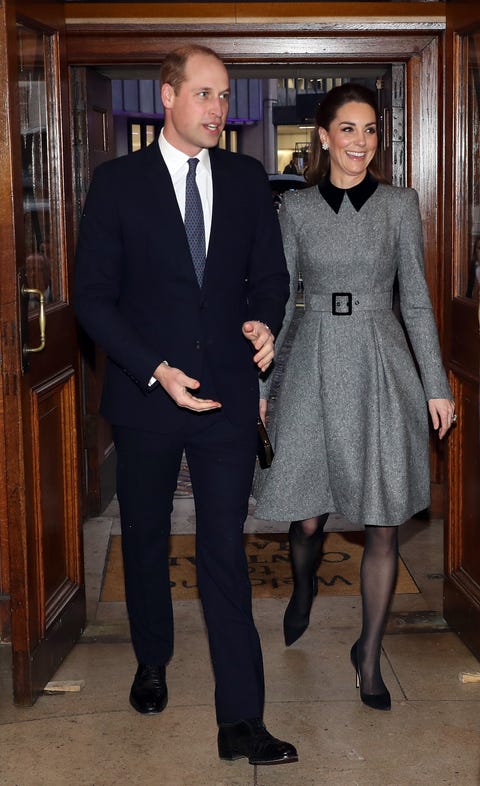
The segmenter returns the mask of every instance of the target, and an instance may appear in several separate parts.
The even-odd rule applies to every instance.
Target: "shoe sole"
[[[158,709],[142,709],[135,701],[130,694],[129,701],[130,705],[139,713],[143,715],[153,715],[160,714],[166,707],[168,703],[168,695],[166,696]]]
[[[241,753],[233,753],[228,755],[219,753],[219,759],[226,761],[234,761],[238,760],[242,758],[248,758],[248,762],[249,764],[259,766],[263,766],[283,764],[293,763],[298,762],[298,756],[271,760],[266,761],[264,760],[257,760],[249,757],[245,754]]]
[[[249,763],[253,765],[262,766],[285,764],[298,762],[298,757],[289,757],[287,758],[267,761],[248,759]]]

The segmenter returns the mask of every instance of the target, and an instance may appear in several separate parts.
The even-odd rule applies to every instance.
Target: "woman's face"
[[[318,132],[320,137],[320,142],[328,145],[330,157],[330,178],[333,184],[340,188],[349,188],[359,183],[364,179],[367,169],[375,154],[378,143],[376,116],[374,110],[369,104],[357,102],[349,102],[340,107],[328,130],[320,127]]]

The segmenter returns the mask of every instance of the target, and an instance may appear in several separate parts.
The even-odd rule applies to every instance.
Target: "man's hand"
[[[200,388],[200,381],[189,377],[179,369],[169,366],[165,363],[161,363],[155,370],[153,375],[175,402],[179,406],[192,411],[201,412],[217,409],[221,407],[221,403],[212,400],[202,399],[194,396],[190,391]]]
[[[266,371],[274,359],[274,336],[269,327],[263,323],[255,320],[244,322],[242,328],[243,335],[254,345],[256,352],[253,359],[262,373]]]

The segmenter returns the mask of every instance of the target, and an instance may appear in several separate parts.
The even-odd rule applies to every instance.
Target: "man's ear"
[[[162,103],[165,108],[171,108],[175,97],[174,89],[172,85],[168,83],[164,83],[161,88],[161,95]]]

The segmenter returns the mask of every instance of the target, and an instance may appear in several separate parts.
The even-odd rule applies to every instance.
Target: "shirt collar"
[[[158,138],[160,151],[171,176],[173,178],[192,156],[187,155],[169,143],[165,138],[162,128]],[[209,150],[205,148],[200,150],[198,154],[194,157],[199,159],[199,166],[203,166],[208,172],[211,172]]]
[[[348,189],[342,189],[337,187],[331,183],[329,176],[325,176],[320,182],[318,186],[320,193],[337,215],[346,192],[351,203],[358,213],[362,207],[373,194],[378,186],[378,181],[367,171],[365,178],[358,184]]]

